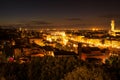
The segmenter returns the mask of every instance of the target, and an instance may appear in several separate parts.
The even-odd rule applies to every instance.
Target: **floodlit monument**
[[[109,33],[114,36],[118,35],[115,33],[120,33],[120,30],[115,29],[115,20],[111,20],[111,29]]]
[[[111,20],[111,31],[114,31],[115,23],[115,21],[113,20]]]

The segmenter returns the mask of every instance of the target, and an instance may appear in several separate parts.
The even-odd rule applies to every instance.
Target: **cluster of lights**
[[[92,28],[92,31],[98,31],[100,29],[96,28]]]

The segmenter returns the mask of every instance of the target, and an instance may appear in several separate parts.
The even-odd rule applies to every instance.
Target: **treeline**
[[[120,61],[118,57],[111,57],[108,61],[107,59],[106,64],[96,64],[92,63],[84,62],[80,60],[75,56],[69,57],[54,57],[46,56],[42,58],[36,58],[29,63],[25,63],[21,64],[17,63],[0,63],[0,80],[119,80],[120,72]]]

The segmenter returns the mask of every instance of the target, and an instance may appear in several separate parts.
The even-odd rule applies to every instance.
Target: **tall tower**
[[[115,23],[115,21],[113,20],[111,20],[111,31],[114,31]]]

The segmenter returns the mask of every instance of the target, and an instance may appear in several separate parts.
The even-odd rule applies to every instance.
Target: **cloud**
[[[52,24],[52,23],[45,21],[30,21],[29,24],[33,24],[40,25],[45,25]]]
[[[81,24],[68,24],[60,25],[64,27],[66,26],[69,27],[87,27],[94,26],[94,24],[83,23]]]
[[[68,18],[65,20],[72,21],[81,21],[83,19],[77,18]]]
[[[51,24],[53,23],[46,21],[33,20],[28,20],[30,21],[26,20],[22,20],[18,22],[22,24],[26,24],[31,25],[29,24],[34,25],[43,25],[48,24],[46,25]]]
[[[107,14],[105,15],[99,16],[103,18],[114,19],[120,19],[120,14]]]
[[[21,25],[26,26],[46,26],[53,25],[53,23],[46,21],[33,20],[29,21],[23,21],[22,20]]]

